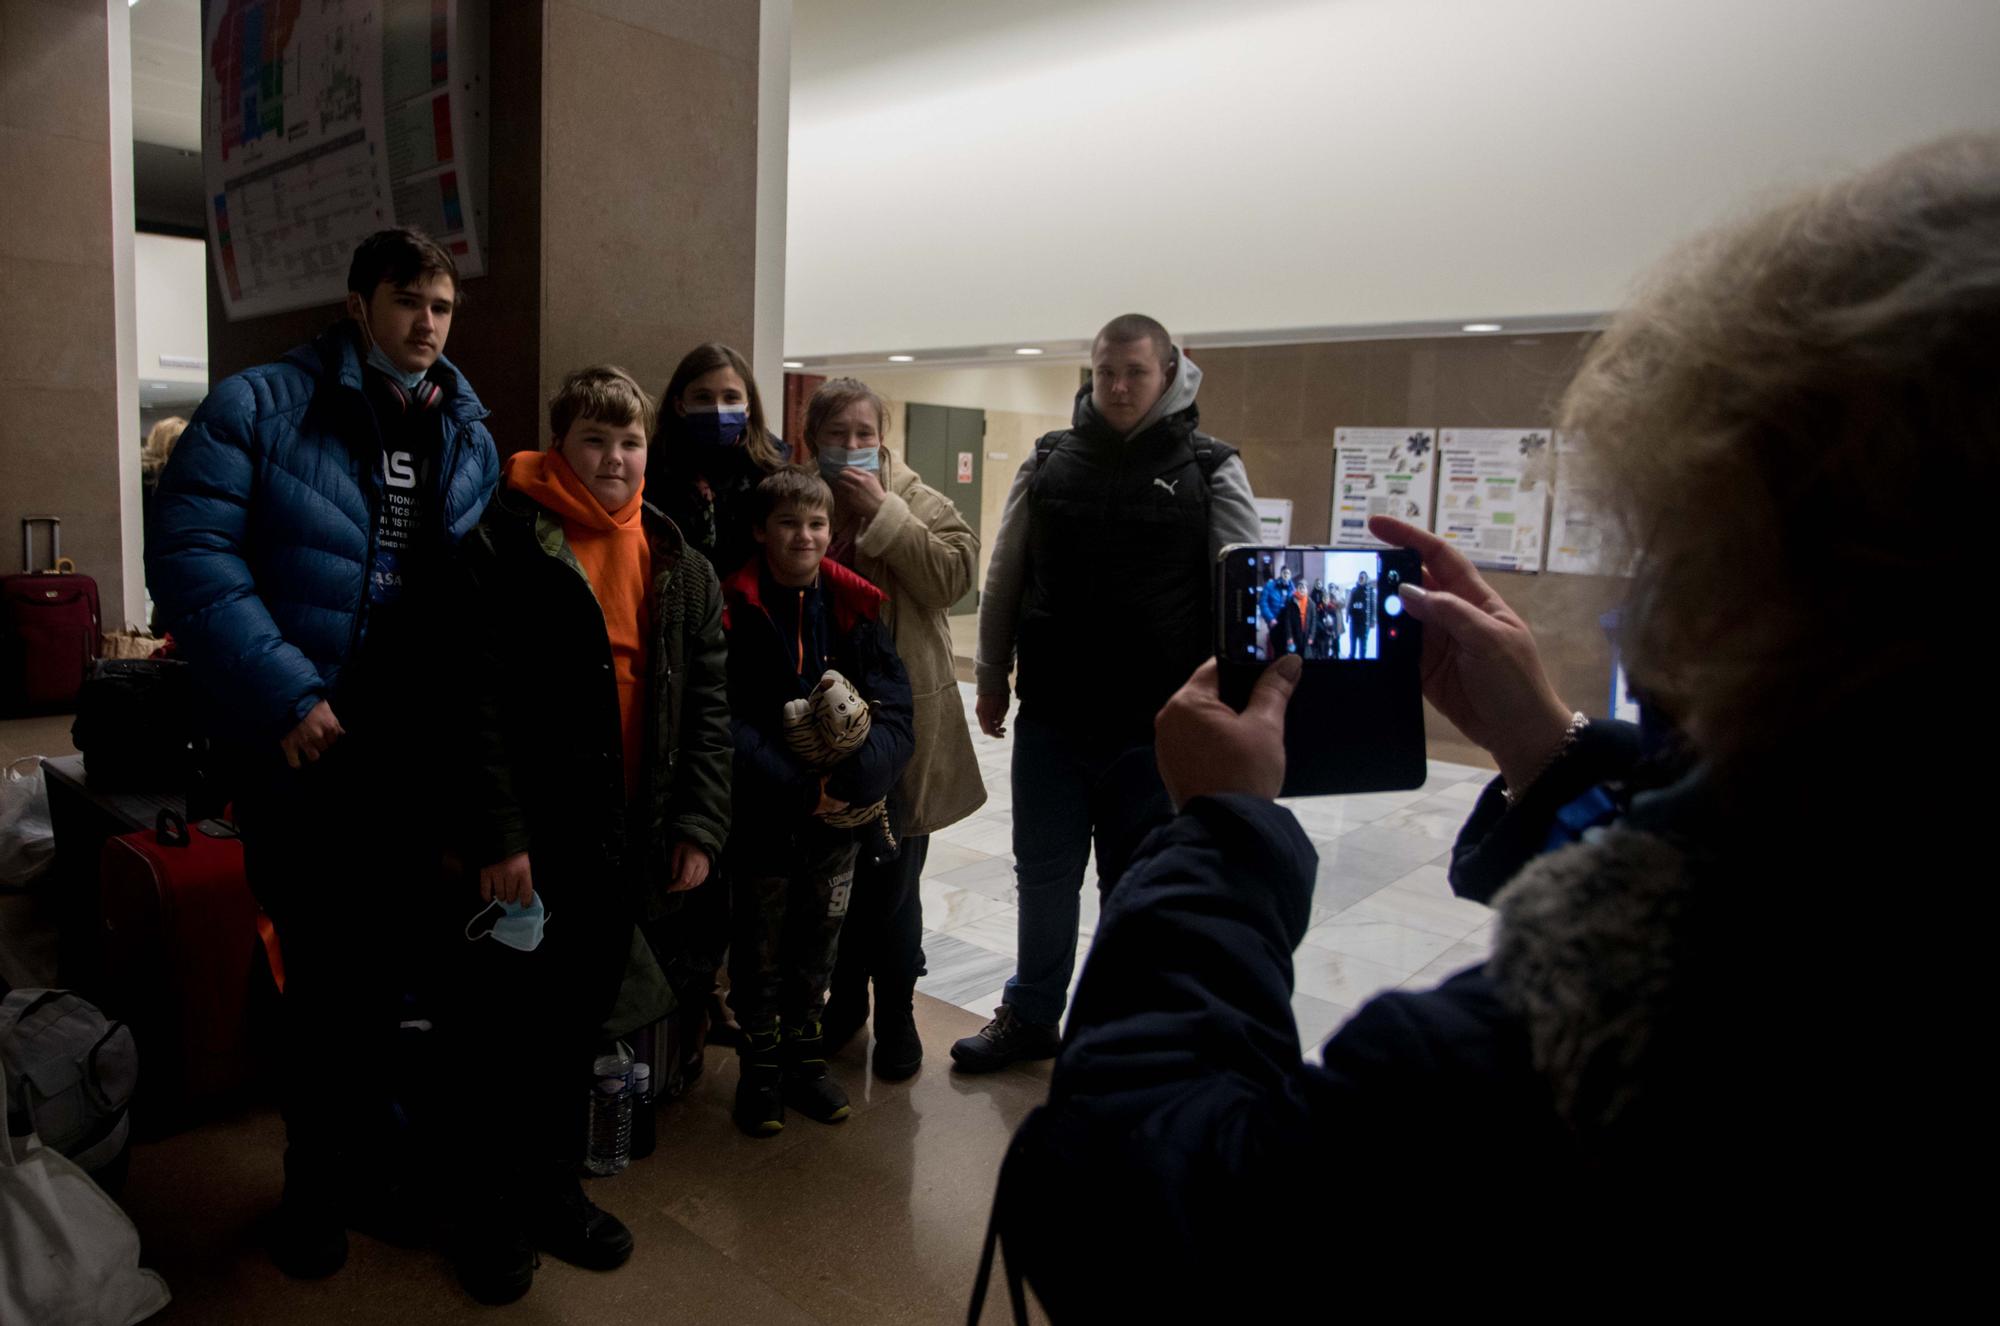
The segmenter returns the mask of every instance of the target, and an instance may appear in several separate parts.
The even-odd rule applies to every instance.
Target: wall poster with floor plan
[[[483,271],[472,185],[484,146],[471,141],[484,122],[471,102],[472,87],[484,84],[460,25],[460,0],[211,0],[203,47],[204,165],[211,249],[227,315],[231,320],[338,301],[344,294],[348,261],[355,245],[370,232],[392,225],[416,225],[451,251],[463,277]]]
[[[1550,429],[1461,429],[1445,428],[1439,434],[1440,472],[1435,531],[1483,568],[1540,572],[1554,466]]]
[[[1436,471],[1435,430],[1415,427],[1375,428],[1342,427],[1335,430],[1335,467],[1330,542],[1334,546],[1375,548],[1385,546],[1366,531],[1366,521],[1371,515],[1389,515],[1430,529]]]

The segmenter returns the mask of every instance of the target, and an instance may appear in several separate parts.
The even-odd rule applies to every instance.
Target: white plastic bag
[[[75,1164],[30,1136],[19,1155],[5,1128],[0,1128],[0,1321],[85,1326],[129,1326],[158,1312],[172,1299],[166,1283],[157,1273],[140,1268],[138,1232],[119,1207]],[[0,1066],[0,1100],[5,1098],[4,1068]]]
[[[0,887],[27,885],[46,870],[54,859],[54,838],[44,775],[39,757],[27,757],[0,769]]]

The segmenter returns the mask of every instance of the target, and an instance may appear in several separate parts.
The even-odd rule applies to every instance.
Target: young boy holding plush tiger
[[[820,1019],[859,850],[881,848],[882,821],[875,809],[897,781],[913,750],[912,699],[908,679],[880,617],[883,592],[825,555],[831,538],[832,493],[818,475],[786,467],[759,482],[753,508],[759,554],[723,582],[729,697],[735,741],[735,829],[728,847],[733,904],[730,1001],[744,1032],[734,1118],[753,1137],[780,1132],[787,1106],[821,1122],[838,1122],[849,1113],[848,1097],[826,1068]]]

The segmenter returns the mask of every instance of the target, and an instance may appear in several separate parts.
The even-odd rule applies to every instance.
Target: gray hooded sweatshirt
[[[979,612],[979,631],[975,662],[977,694],[1008,696],[1025,581],[1029,513],[1026,498],[1037,459],[1031,451],[1019,468],[1005,500],[1000,525],[995,535]],[[1240,457],[1232,456],[1211,475],[1210,548],[1212,556],[1229,544],[1258,542],[1260,526],[1246,470]],[[1195,402],[1202,377],[1201,368],[1174,346],[1175,373],[1162,397],[1125,436],[1134,437]]]

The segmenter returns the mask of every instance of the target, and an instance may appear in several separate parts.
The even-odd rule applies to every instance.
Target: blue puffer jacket
[[[344,322],[273,363],[239,373],[217,385],[194,416],[161,476],[146,553],[147,579],[163,624],[191,664],[211,705],[218,735],[250,747],[270,749],[333,690],[361,640],[367,578],[382,487],[382,441],[365,393],[355,336]],[[499,467],[495,444],[483,421],[488,414],[461,373],[441,357],[433,376],[447,387],[434,415],[440,434],[434,498],[444,536],[453,545],[474,527],[496,486]]]

